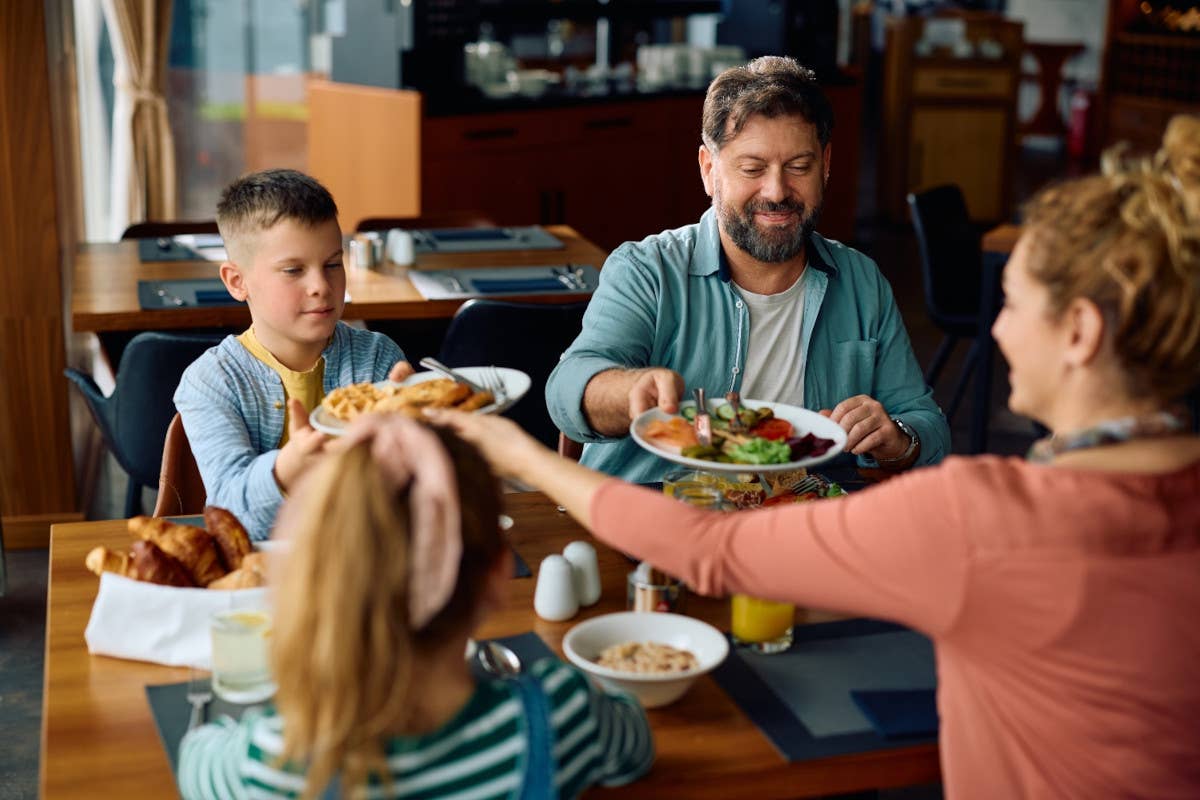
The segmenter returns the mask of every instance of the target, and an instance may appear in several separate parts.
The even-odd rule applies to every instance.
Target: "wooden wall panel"
[[[67,386],[62,374],[65,360],[62,275],[46,43],[46,22],[42,2],[8,3],[0,17],[0,511],[5,517],[5,527],[39,515],[71,514],[77,506],[67,410]]]
[[[344,231],[352,231],[362,218],[377,216],[417,216],[421,214],[420,182],[421,176],[421,95],[416,92],[339,83],[313,79],[308,84],[307,164],[309,172],[330,190],[339,208],[339,221]]]

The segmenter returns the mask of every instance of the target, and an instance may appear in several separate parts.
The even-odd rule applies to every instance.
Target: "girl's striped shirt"
[[[354,797],[456,800],[498,800],[520,795],[528,740],[522,702],[514,687],[501,681],[483,681],[463,709],[440,730],[423,736],[394,738],[385,744],[391,784],[376,778]],[[655,756],[647,719],[637,701],[624,693],[607,693],[591,683],[581,672],[555,659],[544,659],[529,668],[545,691],[550,711],[557,790],[561,798],[574,798],[591,785],[617,786],[633,780],[647,772]],[[300,797],[305,785],[303,765],[280,764],[284,720],[272,709],[248,711],[238,723],[227,717],[195,729],[184,738],[180,749],[179,784],[184,800],[280,798]]]

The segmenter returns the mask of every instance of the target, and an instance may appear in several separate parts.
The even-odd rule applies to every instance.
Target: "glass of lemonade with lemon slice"
[[[265,701],[275,694],[276,688],[270,673],[268,654],[271,618],[267,611],[255,609],[218,611],[212,618],[211,627],[212,649],[212,688],[217,695],[230,702],[247,704]]]

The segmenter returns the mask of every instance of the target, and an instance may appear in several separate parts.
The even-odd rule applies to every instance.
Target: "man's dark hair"
[[[271,228],[281,220],[288,219],[312,226],[337,218],[337,207],[329,191],[312,177],[298,171],[287,169],[272,169],[249,174],[239,178],[224,189],[217,204],[217,221],[220,232],[227,244],[240,235]]]
[[[797,114],[815,126],[821,147],[829,143],[833,126],[833,114],[831,105],[816,81],[815,73],[790,57],[762,56],[743,66],[731,68],[721,73],[709,86],[703,106],[702,123],[702,138],[705,145],[715,153],[729,140],[737,136],[752,115],[759,114],[770,118]]]

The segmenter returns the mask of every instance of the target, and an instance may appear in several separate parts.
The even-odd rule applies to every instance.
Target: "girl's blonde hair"
[[[387,735],[423,724],[411,717],[415,688],[410,681],[414,658],[451,635],[464,633],[476,614],[489,571],[496,565],[505,545],[498,528],[499,485],[477,450],[447,430],[434,428],[454,467],[461,509],[463,551],[456,588],[450,602],[419,633],[410,630],[408,608],[410,518],[408,487],[396,491],[372,459],[369,440],[323,459],[303,486],[304,496],[290,500],[288,539],[290,543],[280,575],[273,577],[275,610],[271,659],[278,686],[276,705],[285,722],[283,760],[307,765],[306,797],[316,796],[337,772],[345,791],[362,785],[372,775],[388,781],[382,745]]]
[[[1049,289],[1051,312],[1059,315],[1073,298],[1084,297],[1095,303],[1108,322],[1112,346],[1131,396],[1151,398],[1168,403],[1179,399],[1200,382],[1200,116],[1176,116],[1167,127],[1161,149],[1154,157],[1130,158],[1124,148],[1115,148],[1104,155],[1101,175],[1071,181],[1042,191],[1026,208],[1026,222],[1033,235],[1029,273]]]

